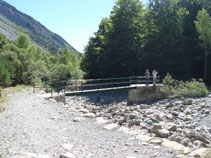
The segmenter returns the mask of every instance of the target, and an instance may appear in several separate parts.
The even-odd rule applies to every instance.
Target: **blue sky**
[[[15,7],[22,12],[27,14],[34,18],[53,32],[57,33],[62,37],[75,48],[80,52],[83,52],[84,47],[87,43],[90,37],[94,35],[92,34],[98,30],[98,26],[102,18],[109,16],[113,6],[115,5],[115,0],[4,0]]]

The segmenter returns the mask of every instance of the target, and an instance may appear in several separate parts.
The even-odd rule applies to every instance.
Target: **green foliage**
[[[181,80],[188,80],[192,78],[202,78],[203,74],[202,70],[204,60],[200,52],[205,53],[203,46],[198,41],[198,34],[194,22],[199,11],[204,7],[206,8],[208,13],[211,13],[210,2],[206,0],[149,0],[149,3],[143,7],[142,3],[138,0],[117,0],[109,17],[102,20],[96,33],[90,39],[85,49],[85,53],[81,65],[82,69],[86,72],[86,78],[94,78],[126,76],[143,75],[146,69],[154,70],[153,69],[158,70],[160,75],[163,76],[168,72],[174,75],[175,78]],[[208,62],[207,69],[207,81],[211,80],[211,63]],[[207,59],[210,60],[211,56],[208,54]],[[208,33],[207,29],[204,33]]]
[[[28,48],[30,44],[30,40],[28,36],[23,34],[21,34],[16,41],[16,44],[18,48],[27,49]]]
[[[202,81],[203,80],[196,81],[194,78],[192,81],[180,82],[179,86],[177,91],[180,96],[189,97],[204,97],[208,96],[208,90],[206,86]]]
[[[203,42],[202,44],[205,50],[205,59],[204,76],[204,80],[206,79],[207,67],[207,59],[208,53],[211,53],[211,17],[210,17],[208,12],[204,9],[203,8],[200,12],[199,10],[197,17],[196,16],[197,21],[195,21],[195,25],[197,30],[199,33],[199,39]]]
[[[1,57],[0,58],[0,86],[5,87],[11,85],[12,82],[10,78],[10,74],[6,66],[4,59]]]
[[[53,55],[44,54],[41,49],[34,45],[31,45],[30,38],[25,35],[21,35],[16,41],[12,42],[5,41],[4,36],[0,37],[0,42],[4,40],[0,53],[0,86],[6,87],[11,85],[24,84],[28,85],[31,84],[40,84],[47,81],[52,82],[56,82],[62,80],[74,79],[78,79],[83,77],[83,73],[80,68],[80,64],[81,60],[79,56],[73,52],[66,46],[63,48],[61,55],[51,56]]]
[[[182,82],[184,81],[178,81],[173,79],[170,74],[167,74],[165,78],[164,78],[162,82],[163,86],[161,89],[161,91],[165,93],[167,95],[165,96],[176,95],[184,97],[194,97],[192,98],[199,97],[204,97],[208,95],[208,90],[206,86],[202,81],[202,80],[197,81],[194,79],[193,79],[190,81]]]

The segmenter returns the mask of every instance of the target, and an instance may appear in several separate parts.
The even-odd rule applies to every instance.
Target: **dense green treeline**
[[[0,34],[0,86],[6,87],[7,86],[21,84],[34,84],[39,83],[42,81],[57,82],[55,81],[65,80],[73,78],[73,79],[77,79],[82,77],[83,73],[80,69],[80,56],[73,52],[66,46],[65,46],[63,50],[58,50],[57,55],[53,56],[52,55],[43,53],[39,47],[31,43],[30,38],[25,35],[20,35],[18,39],[12,42],[8,41],[4,35]]]
[[[88,44],[85,49],[85,53],[81,64],[82,68],[87,74],[88,79],[89,78],[114,77],[140,75],[144,75],[145,69],[158,70],[160,75],[164,76],[169,72],[175,79],[181,79],[202,78],[205,76],[207,81],[210,81],[211,77],[211,57],[210,52],[211,44],[210,40],[205,40],[201,38],[203,33],[207,31],[208,36],[205,38],[211,39],[211,37],[208,32],[211,32],[211,27],[209,27],[211,23],[210,17],[211,13],[210,0],[149,0],[148,4],[144,6],[140,0],[118,0],[109,17],[102,20],[96,33],[90,39]],[[209,25],[206,31],[202,25],[197,28],[197,22],[200,24],[204,23],[204,18],[208,22],[204,25]],[[204,14],[200,17],[200,11],[203,9],[209,17],[203,18]],[[201,29],[205,31],[200,31]],[[206,76],[204,74],[206,71]]]

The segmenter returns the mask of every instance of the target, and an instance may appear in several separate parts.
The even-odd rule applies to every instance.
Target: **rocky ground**
[[[108,93],[101,95],[89,95],[73,97],[68,97],[67,101],[67,105],[71,107],[72,110],[84,113],[84,116],[89,117],[96,117],[99,123],[110,124],[103,127],[106,129],[111,130],[116,130],[121,127],[125,127],[124,132],[136,135],[136,138],[142,141],[147,145],[150,144],[159,145],[174,150],[176,153],[176,157],[203,157],[203,152],[211,149],[211,97],[193,99],[175,98],[162,100],[151,104],[127,105],[127,93],[119,94],[112,94]],[[209,153],[209,158],[211,157]]]
[[[131,124],[129,120],[138,120],[138,116],[142,109],[138,106],[126,106],[126,95],[106,96],[107,97],[98,96],[68,97],[66,105],[49,98],[46,99],[43,94],[38,93],[34,94],[30,91],[23,91],[23,92],[9,95],[10,100],[7,104],[6,111],[0,114],[0,157],[3,158],[107,158],[169,158],[174,157],[176,152],[173,150],[163,146],[152,144],[148,141],[156,142],[156,139],[152,140],[149,135],[148,138],[144,135],[146,131],[143,127],[139,125],[130,129],[127,128],[127,124]],[[130,117],[126,122],[120,121],[120,116],[125,118]],[[150,128],[150,124],[146,124],[146,128]],[[113,114],[119,110],[119,114]],[[144,111],[150,110],[149,108],[143,110]],[[123,126],[118,126],[118,122]]]

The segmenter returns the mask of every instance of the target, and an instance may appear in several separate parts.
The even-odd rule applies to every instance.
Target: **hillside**
[[[66,44],[70,49],[71,50],[78,53],[78,51],[74,48],[61,37],[58,35],[54,33],[49,30],[39,22],[34,19],[31,17],[19,11],[14,7],[7,3],[1,0],[0,1],[0,32],[4,34],[9,40],[13,40],[17,38],[19,33],[23,32],[29,35],[33,42],[34,42],[44,49],[48,51],[50,54],[54,54],[57,52],[58,48],[62,48]]]

